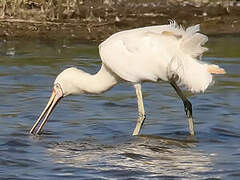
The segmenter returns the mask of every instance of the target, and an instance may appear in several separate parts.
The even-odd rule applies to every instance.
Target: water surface
[[[28,132],[48,101],[56,75],[66,68],[75,66],[94,74],[100,67],[97,45],[92,44],[64,41],[42,41],[38,40],[20,41],[0,41],[0,48],[0,144],[0,179],[22,179],[26,180],[49,179],[197,179],[240,179],[240,173],[240,97],[240,38],[235,36],[220,36],[218,37],[211,37],[207,45],[210,50],[205,55],[203,60],[211,63],[215,63],[226,69],[228,74],[215,77],[215,85],[210,87],[204,94],[194,95],[185,91],[193,105],[193,109],[195,124],[196,136],[191,138],[188,134],[188,123],[184,112],[182,103],[170,85],[166,83],[144,83],[143,88],[144,100],[147,117],[140,136],[136,137],[130,136],[135,126],[137,114],[137,106],[134,88],[128,83],[116,85],[112,90],[101,95],[93,95],[75,96],[64,98],[53,113],[40,136],[31,136]]]

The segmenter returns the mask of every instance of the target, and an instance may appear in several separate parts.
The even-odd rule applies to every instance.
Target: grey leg
[[[134,131],[132,135],[138,135],[140,131],[145,119],[146,119],[146,115],[145,114],[143,100],[141,88],[141,84],[135,84],[134,86],[136,90],[137,99],[138,105],[138,113],[139,113],[136,126]]]
[[[188,118],[189,123],[189,127],[190,135],[194,135],[194,127],[192,113],[192,105],[191,103],[185,96],[182,92],[180,88],[177,85],[175,80],[173,79],[169,81],[171,82],[170,83],[177,93],[178,95],[182,100],[184,104],[184,108],[187,116]]]

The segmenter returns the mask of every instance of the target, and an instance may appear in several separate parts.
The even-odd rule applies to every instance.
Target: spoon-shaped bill
[[[33,134],[35,130],[40,123],[43,118],[43,120],[41,124],[38,129],[37,128],[36,134],[39,134],[46,123],[48,119],[49,115],[50,117],[51,112],[53,112],[54,108],[62,97],[63,97],[61,89],[56,89],[56,86],[55,88],[54,86],[53,91],[48,103],[47,104],[45,108],[34,125],[33,126],[30,131],[31,134]]]

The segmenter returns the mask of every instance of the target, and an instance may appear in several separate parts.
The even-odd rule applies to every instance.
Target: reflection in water
[[[198,177],[198,173],[203,173],[211,171],[213,164],[211,155],[205,153],[195,149],[195,142],[187,142],[176,140],[157,138],[153,138],[150,136],[146,137],[139,137],[125,144],[114,145],[116,146],[98,144],[94,141],[88,139],[84,141],[76,142],[71,141],[53,144],[49,147],[48,152],[55,163],[58,163],[73,167],[90,169],[96,171],[125,171],[142,172],[146,177],[150,176],[152,177],[161,176],[184,177]]]

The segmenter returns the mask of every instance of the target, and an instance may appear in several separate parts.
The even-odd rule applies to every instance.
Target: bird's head
[[[66,69],[59,74],[56,78],[53,89],[61,89],[63,98],[64,97],[70,95],[79,95],[84,93],[84,92],[79,85],[79,78],[83,77],[86,73],[85,73],[79,69],[75,68],[76,67],[72,67],[67,69]]]
[[[77,85],[76,81],[75,83],[76,77],[77,77],[83,72],[75,68],[68,68],[60,73],[57,77],[55,81],[53,86],[52,95],[51,95],[48,103],[38,119],[30,131],[30,133],[34,133],[35,130],[40,123],[43,118],[43,120],[41,124],[36,132],[36,134],[39,134],[45,124],[47,120],[54,108],[61,99],[66,96],[71,95],[80,94],[84,93]]]

